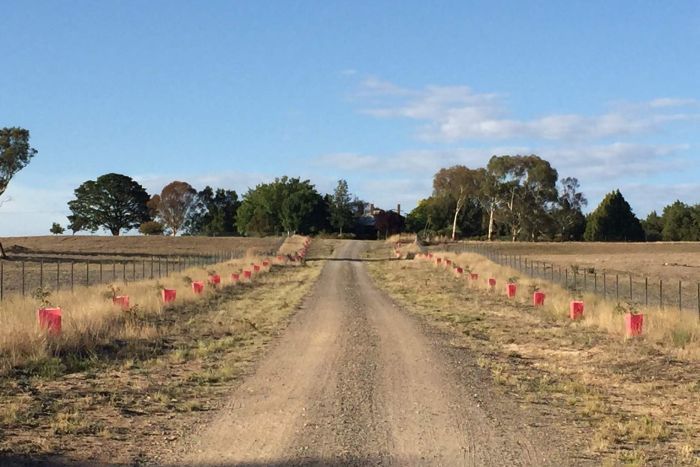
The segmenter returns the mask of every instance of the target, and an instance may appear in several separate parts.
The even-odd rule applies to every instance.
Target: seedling
[[[516,284],[518,279],[518,277],[513,276],[515,277],[510,277],[507,279],[507,283],[510,284]]]
[[[638,305],[632,302],[618,302],[614,308],[615,313],[623,314],[637,315],[641,313],[637,311]]]
[[[32,298],[38,301],[41,308],[46,308],[53,307],[53,303],[49,300],[52,293],[49,289],[41,287],[37,287],[31,294]]]
[[[107,290],[102,294],[104,298],[108,300],[112,300],[116,297],[121,294],[121,289],[113,284],[108,284],[107,286]]]
[[[540,289],[540,287],[536,284],[530,284],[528,288],[529,288],[529,290],[530,294],[534,294],[534,293],[539,291]]]
[[[187,285],[191,285],[193,281],[193,279],[192,278],[188,276],[184,276],[182,279],[186,286]]]

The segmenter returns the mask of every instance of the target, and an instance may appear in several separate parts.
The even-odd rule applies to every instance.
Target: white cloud
[[[530,119],[518,119],[511,116],[502,95],[491,93],[478,93],[466,86],[427,86],[422,89],[412,89],[399,86],[391,82],[373,77],[363,80],[358,97],[368,100],[363,113],[380,118],[405,118],[425,123],[416,130],[419,137],[427,141],[450,142],[469,139],[500,140],[523,138],[550,140],[587,141],[656,131],[663,125],[671,122],[697,120],[700,116],[695,110],[677,113],[664,113],[677,108],[693,108],[697,103],[695,99],[659,98],[643,103],[620,105],[616,108],[599,115],[589,116],[574,114],[552,114]]]

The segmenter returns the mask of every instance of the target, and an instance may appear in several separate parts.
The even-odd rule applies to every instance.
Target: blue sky
[[[482,167],[493,154],[535,153],[550,160],[562,176],[578,176],[592,208],[611,190],[619,187],[640,217],[678,198],[690,203],[700,203],[700,59],[700,1],[618,1],[348,2],[306,1],[3,1],[1,10],[0,125],[29,128],[39,155],[13,179],[0,207],[0,236],[45,234],[53,221],[66,224],[67,204],[79,183],[111,171],[133,176],[153,193],[172,180],[184,180],[201,189],[205,184],[244,191],[258,183],[284,174],[312,179],[321,192],[330,191],[338,178],[346,178],[356,195],[381,206],[411,208],[430,193],[432,176],[438,168],[459,163]]]

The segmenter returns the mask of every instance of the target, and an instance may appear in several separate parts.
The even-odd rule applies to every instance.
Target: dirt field
[[[95,236],[77,235],[75,236],[53,236],[5,237],[0,239],[10,259],[49,258],[56,256],[67,256],[75,258],[86,257],[118,257],[162,255],[206,255],[224,252],[233,254],[237,257],[244,255],[248,249],[260,251],[276,251],[283,241],[283,237],[250,238],[246,237],[178,237],[156,236]]]
[[[700,242],[654,243],[605,243],[573,242],[567,243],[493,242],[486,245],[500,252],[548,262],[567,268],[574,264],[582,268],[593,268],[601,273],[605,271],[612,273],[630,273],[655,279],[664,278],[672,282],[680,280],[695,283],[700,282]]]

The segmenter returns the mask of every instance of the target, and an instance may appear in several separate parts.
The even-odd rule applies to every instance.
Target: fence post
[[[645,306],[648,306],[648,277],[645,277]]]
[[[697,295],[698,313],[698,318],[700,321],[700,283],[698,283],[697,286]]]
[[[682,309],[682,282],[683,281],[679,280],[678,287],[678,303],[679,311],[683,310]]]
[[[125,260],[122,264],[122,266],[123,272],[122,270],[123,281],[126,285],[127,281],[126,274],[126,262]]]
[[[661,278],[659,281],[659,305],[660,309],[663,309],[663,282]]]
[[[0,262],[0,302],[4,297],[4,263],[1,259]],[[700,300],[699,302],[699,310],[700,308]],[[700,283],[699,285],[699,292],[700,290]]]
[[[25,263],[23,260],[21,263],[22,280],[21,285],[22,283],[22,296],[25,296]]]
[[[565,271],[565,281],[564,288],[566,289],[568,286],[568,268],[566,268]]]
[[[604,271],[603,276],[603,295],[604,299],[606,298],[607,294],[607,287],[606,274]]]
[[[75,291],[74,290],[74,260],[71,260],[71,292]]]
[[[132,276],[133,281],[136,281],[136,261],[132,261]]]
[[[594,293],[597,293],[597,272],[594,272]]]
[[[165,262],[165,273],[166,277],[168,276],[169,272],[169,263],[168,258],[166,255]]]
[[[57,291],[60,290],[60,260],[61,259],[57,260],[56,277],[56,289]]]
[[[619,304],[619,274],[616,274],[616,300]]]
[[[44,263],[42,258],[40,261],[40,287],[43,291],[43,279],[44,273],[43,275],[44,269]]]
[[[630,297],[630,302],[634,301],[633,300],[633,282],[632,277],[630,272],[629,277]]]
[[[89,286],[89,267],[90,263],[89,260],[87,260],[86,265],[86,286]]]
[[[101,283],[105,282],[103,280],[103,264],[101,260],[99,263],[99,282]]]

